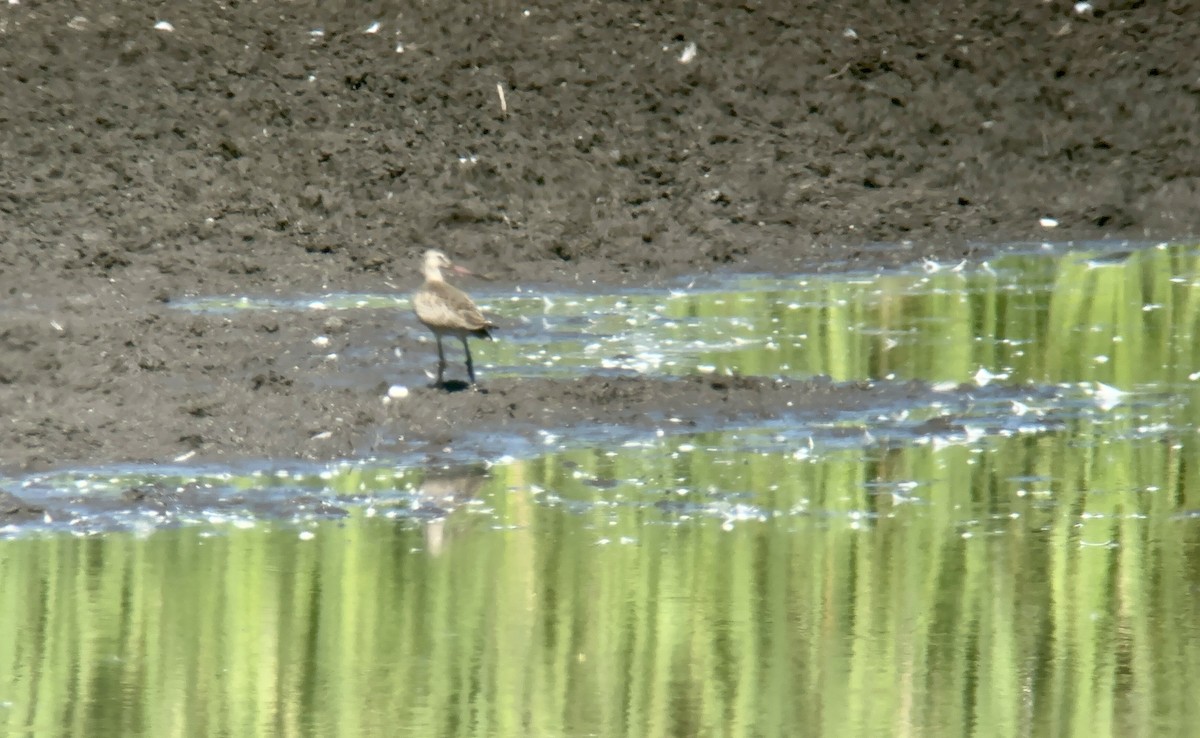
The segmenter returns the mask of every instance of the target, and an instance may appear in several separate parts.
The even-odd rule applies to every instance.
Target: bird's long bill
[[[492,278],[488,276],[476,273],[466,268],[456,264],[451,266],[451,270],[460,275],[474,277],[478,279],[489,280]]]

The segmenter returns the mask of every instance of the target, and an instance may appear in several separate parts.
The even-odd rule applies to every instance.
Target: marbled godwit
[[[442,251],[429,250],[424,254],[423,265],[424,284],[413,297],[413,306],[418,319],[435,334],[439,358],[436,386],[442,387],[446,363],[442,342],[443,336],[457,336],[462,342],[465,354],[465,361],[471,386],[475,386],[475,377],[471,355],[468,344],[468,337],[491,338],[489,329],[497,327],[485,318],[474,303],[466,294],[447,283],[442,275],[442,269],[449,269],[460,274],[478,276],[463,267],[455,265]]]

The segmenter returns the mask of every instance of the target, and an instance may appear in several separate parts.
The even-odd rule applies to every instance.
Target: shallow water
[[[1190,246],[1120,253],[1015,255],[984,266],[825,280],[742,278],[664,294],[482,296],[524,326],[480,353],[493,372],[698,371],[930,380],[943,400],[808,424],[659,433],[586,448],[546,433],[542,452],[436,469],[413,457],[305,467],[96,469],[4,481],[23,499],[55,503],[62,515],[0,531],[0,732],[9,734],[530,735],[1187,735],[1199,716],[1191,688],[1200,668],[1200,485],[1196,409],[1200,253]],[[990,400],[965,402],[957,382],[1017,387]],[[387,296],[324,297],[325,309],[346,309]],[[242,307],[303,310],[301,301]],[[227,309],[216,300],[192,308]]]
[[[991,380],[1019,383],[1100,382],[1131,390],[1144,383],[1155,388],[1191,386],[1200,348],[1186,339],[1194,329],[1188,319],[1197,308],[1191,296],[1200,277],[1196,248],[1160,246],[1130,251],[1113,244],[1087,251],[1018,253],[975,265],[929,265],[902,272],[778,278],[751,275],[692,279],[666,291],[629,290],[618,294],[560,293],[524,290],[514,294],[472,289],[482,307],[504,323],[503,340],[483,345],[475,361],[489,375],[575,376],[580,372],[650,372],[658,374],[709,372],[801,377],[827,375],[839,380],[903,378],[953,382]],[[408,298],[394,295],[345,294],[300,298],[204,298],[179,304],[189,310],[321,310],[392,309],[408,317]],[[372,362],[393,362],[386,340],[361,349]],[[426,331],[407,319],[407,330],[425,340]],[[1168,342],[1165,332],[1176,329],[1187,332]]]

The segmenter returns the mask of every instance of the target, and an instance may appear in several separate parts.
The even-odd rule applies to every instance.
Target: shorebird
[[[477,276],[467,269],[456,265],[441,251],[432,249],[425,252],[423,259],[424,284],[413,297],[413,306],[418,319],[435,334],[437,342],[439,360],[436,387],[443,388],[443,377],[446,363],[442,342],[443,336],[457,336],[462,342],[470,384],[474,388],[476,381],[467,337],[491,338],[490,329],[497,327],[487,319],[468,296],[445,281],[442,270],[448,269],[462,275]]]

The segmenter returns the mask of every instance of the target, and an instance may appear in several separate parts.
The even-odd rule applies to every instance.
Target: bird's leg
[[[443,348],[441,335],[439,333],[436,338],[439,360],[437,378],[435,387],[439,388],[443,387],[443,377],[446,364]]]
[[[471,354],[469,348],[467,336],[462,336],[461,339],[464,349],[466,360],[466,365],[471,386],[474,386],[476,383]]]

